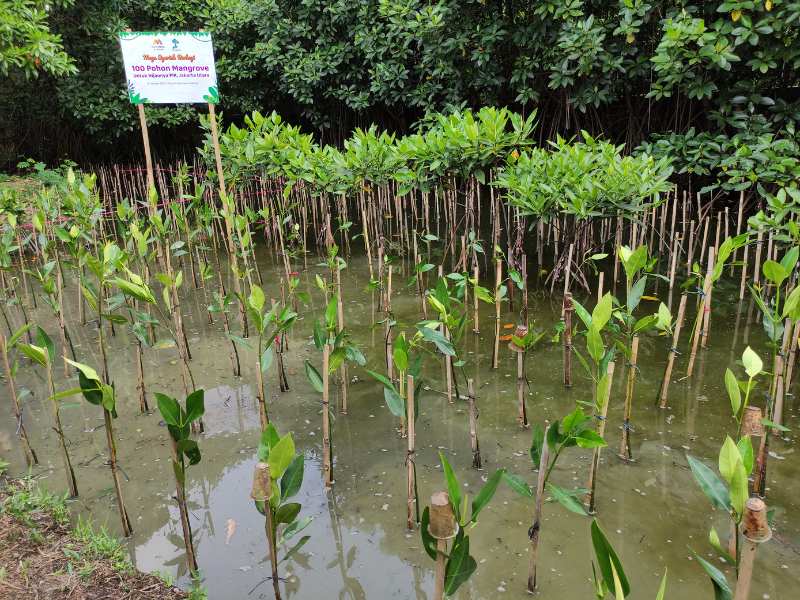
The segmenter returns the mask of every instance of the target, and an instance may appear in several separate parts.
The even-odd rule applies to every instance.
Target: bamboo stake
[[[499,349],[501,321],[501,305],[500,291],[502,279],[502,259],[498,256],[495,261],[495,311],[495,332],[494,347],[492,361],[492,369],[497,369],[499,365]]]
[[[622,429],[622,434],[620,446],[620,456],[627,461],[632,461],[633,457],[630,440],[632,405],[637,367],[637,363],[639,342],[639,335],[634,335],[631,346],[631,355],[628,367],[626,394],[624,410],[624,417]]]
[[[17,424],[16,429],[22,443],[27,465],[39,465],[37,454],[32,447],[24,424],[22,418],[22,409],[20,405],[12,372],[8,355],[7,339],[4,335],[0,334],[0,354],[2,356],[5,373],[6,381],[12,401],[15,419]]]
[[[471,446],[473,459],[472,466],[477,469],[482,469],[482,463],[477,428],[478,410],[476,405],[476,401],[473,378],[467,379],[468,393],[469,427]]]
[[[563,353],[563,382],[566,387],[572,387],[571,368],[572,344],[572,317],[573,309],[572,295],[570,292],[566,292],[563,299],[562,311],[564,322]]]
[[[103,410],[105,427],[108,447],[109,451],[109,462],[116,495],[117,502],[123,529],[124,536],[129,537],[133,532],[132,526],[126,510],[121,484],[119,477],[115,441],[113,435],[112,416],[110,412],[104,408]]]
[[[530,543],[530,554],[529,573],[527,583],[527,589],[529,593],[535,593],[537,588],[537,573],[538,551],[540,539],[542,509],[544,497],[544,492],[549,462],[550,449],[546,441],[550,425],[545,432],[545,441],[542,446],[538,470],[535,507],[533,523],[528,532]]]
[[[322,416],[323,454],[323,477],[325,488],[330,489],[333,485],[332,462],[332,453],[330,433],[329,392],[329,366],[330,346],[326,343],[323,347],[323,374],[322,372],[323,384]]]
[[[601,451],[601,447],[596,447],[593,452],[588,483],[587,487],[589,491],[585,502],[588,507],[589,514],[594,514],[596,500],[595,496],[598,471]],[[610,401],[611,389],[615,367],[615,363],[612,361],[608,363],[607,372],[607,385],[603,404],[600,408],[600,415],[598,415],[598,435],[603,438],[607,419],[608,408]]]
[[[768,525],[767,508],[764,502],[758,498],[752,497],[747,500],[743,520],[742,531],[745,541],[739,558],[737,583],[735,589],[734,600],[747,600],[749,596],[756,553],[758,546],[772,538],[772,533]]]
[[[670,381],[676,355],[682,326],[684,318],[687,299],[687,295],[685,292],[681,295],[675,327],[673,332],[672,343],[669,353],[667,364],[663,381],[661,386],[659,408],[664,409],[667,405],[667,398]]]
[[[406,460],[407,472],[407,528],[412,531],[418,521],[415,515],[417,506],[416,499],[416,474],[415,427],[415,400],[414,377],[408,374],[407,379],[406,395],[407,437],[407,456]]]

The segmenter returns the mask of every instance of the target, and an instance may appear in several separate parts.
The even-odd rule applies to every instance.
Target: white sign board
[[[219,99],[211,34],[206,32],[120,32],[119,36],[126,76],[130,101],[135,104],[156,103],[218,103]]]

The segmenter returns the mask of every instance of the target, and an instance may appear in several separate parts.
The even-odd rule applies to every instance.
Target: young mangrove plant
[[[593,519],[591,527],[591,539],[596,561],[592,561],[592,571],[595,595],[596,600],[604,600],[610,592],[616,600],[623,600],[631,593],[629,581],[625,573],[620,559],[597,521]],[[654,600],[663,600],[666,592],[667,574],[666,569]]]
[[[440,600],[444,597],[453,596],[460,586],[468,580],[477,569],[477,562],[470,554],[470,539],[468,533],[477,523],[478,515],[491,501],[505,473],[504,468],[495,471],[476,495],[470,506],[468,495],[462,493],[462,488],[453,469],[440,451],[440,460],[444,471],[447,490],[435,493],[431,498],[431,505],[423,510],[420,529],[423,546],[426,552],[436,563],[436,572],[434,600]],[[447,545],[449,540],[453,540],[448,553]]]
[[[67,447],[66,439],[61,422],[59,399],[56,393],[54,382],[54,375],[55,347],[51,339],[43,329],[36,326],[36,345],[30,344],[16,343],[19,350],[32,361],[45,369],[46,376],[53,421],[53,428],[56,433],[61,451],[69,493],[72,498],[79,496],[76,478]]]
[[[278,312],[278,304],[273,305],[269,311],[264,311],[266,300],[263,290],[257,285],[253,284],[250,289],[250,293],[246,301],[248,320],[256,330],[257,337],[256,352],[257,394],[259,406],[259,414],[262,431],[265,431],[269,423],[269,418],[264,378],[273,361],[274,355],[273,347],[281,343],[281,339],[284,333],[290,328],[297,318],[297,314],[287,306]],[[240,337],[232,336],[236,342],[246,346],[250,345]],[[286,377],[282,373],[278,377]]]
[[[109,463],[120,516],[125,537],[129,537],[133,532],[130,520],[125,505],[119,474],[116,443],[113,428],[113,419],[117,418],[116,405],[116,394],[114,386],[103,382],[95,369],[87,365],[66,359],[69,364],[77,369],[79,386],[56,394],[56,400],[80,393],[89,403],[102,408],[107,442],[109,453]]]
[[[278,571],[278,564],[287,560],[301,549],[311,537],[307,535],[303,536],[287,550],[282,558],[278,561],[278,550],[287,544],[311,522],[311,517],[298,518],[302,507],[300,503],[289,501],[299,492],[304,476],[304,455],[296,451],[291,432],[281,437],[273,425],[269,423],[261,437],[258,449],[258,462],[255,468],[251,496],[258,511],[265,516],[265,528],[269,548],[273,587],[276,600],[281,599]]]
[[[186,397],[185,405],[181,405],[176,399],[162,393],[155,393],[160,414],[167,425],[170,438],[173,470],[176,480],[176,497],[179,510],[186,552],[188,570],[192,573],[196,572],[198,568],[193,541],[192,532],[186,498],[186,470],[188,466],[199,464],[201,455],[197,442],[190,438],[192,424],[199,421],[204,413],[204,389],[199,389],[192,392]]]
[[[29,466],[38,464],[38,457],[31,444],[23,419],[23,408],[21,404],[22,395],[17,390],[15,379],[19,366],[18,360],[11,360],[11,351],[16,350],[18,344],[29,328],[29,326],[23,326],[16,331],[8,338],[0,332],[0,358],[2,359],[6,382],[16,423],[16,431],[22,443],[26,461]]]
[[[533,594],[537,588],[537,571],[538,553],[542,524],[542,512],[545,490],[558,502],[568,510],[577,514],[586,515],[586,510],[577,498],[588,492],[584,489],[569,490],[549,482],[551,474],[564,450],[576,446],[589,449],[604,447],[606,443],[591,426],[592,417],[584,413],[581,408],[577,408],[565,417],[550,424],[545,431],[539,424],[533,426],[533,436],[530,454],[534,466],[538,471],[537,483],[535,493],[535,506],[533,522],[528,531],[531,548],[529,572],[526,589]],[[534,499],[534,492],[521,477],[506,472],[504,476],[511,488],[524,497]]]
[[[305,371],[308,379],[315,390],[322,394],[322,423],[323,479],[326,488],[331,488],[333,484],[333,445],[331,424],[330,393],[329,379],[332,374],[346,361],[354,362],[362,366],[366,363],[366,359],[359,349],[349,341],[349,335],[344,329],[338,330],[337,314],[338,298],[334,294],[328,302],[324,316],[324,325],[318,320],[314,322],[313,341],[316,349],[322,353],[322,373],[307,360],[305,362]]]

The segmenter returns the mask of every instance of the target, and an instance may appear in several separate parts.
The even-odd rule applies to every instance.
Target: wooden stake
[[[473,378],[467,380],[468,389],[469,417],[469,424],[471,448],[473,457],[472,466],[477,469],[482,469],[482,463],[479,443],[477,431],[478,409],[477,410]]]
[[[495,262],[495,276],[495,332],[494,347],[492,361],[492,369],[497,369],[499,365],[499,349],[501,322],[501,299],[499,295],[502,279],[502,259],[498,256]]]
[[[530,550],[529,577],[528,575],[527,588],[529,593],[534,593],[537,588],[537,573],[538,549],[540,537],[542,510],[544,495],[545,484],[549,465],[549,447],[546,441],[550,425],[546,430],[542,447],[538,469],[535,508],[533,523],[529,530]]]
[[[563,382],[566,387],[572,387],[571,370],[572,340],[572,317],[573,309],[572,294],[567,291],[564,296],[562,311],[564,322],[563,351]]]
[[[329,392],[329,368],[330,346],[326,343],[323,347],[323,361],[322,368],[323,388],[322,415],[323,477],[325,488],[330,489],[333,485],[332,460],[332,453],[330,433]]]
[[[631,346],[631,355],[628,367],[626,394],[624,409],[624,416],[621,441],[620,446],[620,455],[624,460],[633,461],[630,439],[630,434],[631,428],[630,423],[632,411],[632,404],[637,367],[637,363],[639,342],[639,337],[634,335]]]
[[[589,514],[594,514],[595,510],[595,494],[596,490],[597,474],[599,467],[601,448],[594,448],[587,487],[589,490],[586,500]],[[611,392],[615,364],[613,361],[608,364],[607,371],[607,386],[605,392],[604,402],[600,409],[600,415],[597,416],[599,420],[598,425],[598,433],[602,438],[604,435]]]
[[[674,330],[672,340],[672,345],[670,349],[664,377],[661,388],[660,395],[659,408],[664,409],[667,405],[667,398],[670,381],[679,342],[681,328],[682,328],[687,300],[687,294],[684,292],[681,296]]]
[[[413,530],[418,519],[416,517],[416,476],[415,453],[415,402],[414,377],[408,374],[407,379],[406,397],[407,441],[407,456],[406,460],[407,472],[407,529]]]

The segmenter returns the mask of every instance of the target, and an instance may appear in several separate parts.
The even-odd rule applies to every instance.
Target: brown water
[[[636,598],[653,598],[668,567],[668,598],[712,598],[712,587],[689,548],[711,557],[707,536],[711,524],[723,535],[728,531],[728,516],[714,510],[693,481],[684,456],[687,451],[714,466],[724,434],[736,432],[723,384],[723,371],[737,360],[748,343],[766,359],[765,337],[758,322],[747,323],[748,305],[726,300],[725,286],[716,294],[709,349],[700,353],[693,379],[675,383],[685,373],[686,355],[678,358],[666,412],[653,407],[669,349],[665,338],[648,337],[641,342],[633,421],[633,465],[618,460],[624,369],[619,360],[598,487],[598,518],[622,559]],[[359,368],[350,367],[349,415],[337,416],[334,427],[335,489],[327,494],[321,482],[321,400],[306,381],[302,360],[320,361],[309,339],[312,324],[325,307],[316,295],[312,307],[300,309],[301,318],[291,337],[287,363],[291,392],[279,393],[274,370],[269,374],[270,415],[281,432],[291,431],[306,458],[306,474],[299,500],[313,522],[306,531],[312,538],[300,553],[281,567],[286,598],[427,598],[433,595],[433,562],[424,554],[418,532],[405,532],[405,443],[383,401],[382,388]],[[206,432],[198,437],[203,462],[188,469],[187,486],[198,559],[210,598],[272,598],[263,520],[248,496],[260,430],[254,394],[255,358],[242,351],[243,377],[232,377],[222,324],[207,325],[204,293],[191,291],[183,303],[195,379],[206,391]],[[445,485],[436,452],[445,452],[468,491],[474,492],[495,468],[504,467],[535,483],[528,451],[531,433],[520,429],[516,420],[516,357],[502,344],[500,369],[490,370],[493,336],[492,307],[483,306],[480,335],[465,334],[467,373],[476,380],[483,471],[472,470],[465,403],[448,404],[442,393],[442,365],[427,359],[423,375],[432,389],[422,396],[417,432],[419,487],[423,502]],[[118,393],[117,439],[126,498],[135,533],[128,543],[133,562],[142,570],[169,573],[188,586],[166,430],[157,414],[138,415],[132,338],[121,327],[110,341],[110,368]],[[800,582],[800,483],[793,442],[798,424],[797,399],[788,395],[785,422],[793,431],[772,444],[767,502],[775,511],[775,537],[760,548],[751,598],[796,599]],[[502,486],[472,533],[472,552],[479,564],[477,572],[457,593],[459,599],[524,598],[533,503]],[[77,398],[65,401],[62,414],[81,494],[71,508],[120,534],[99,409]],[[590,521],[549,502],[544,509],[540,554],[541,598],[588,598],[592,597]],[[561,346],[546,343],[527,357],[529,417],[533,423],[556,419],[572,409],[576,400],[591,400],[591,387],[575,360],[573,389],[562,387]],[[382,330],[369,325],[380,319],[367,286],[366,261],[353,258],[343,274],[346,325],[368,358],[368,367],[383,371]],[[63,491],[65,486],[41,375],[26,365],[18,381],[34,393],[25,400],[25,420],[42,464],[32,472],[50,490]],[[175,349],[148,352],[145,365],[148,390],[183,395]],[[26,472],[5,387],[0,392],[0,450],[16,475]],[[590,451],[575,449],[565,454],[554,473],[554,482],[565,487],[586,486]],[[79,360],[98,366],[96,326],[70,323]],[[401,288],[392,302],[399,329],[410,330],[420,318],[418,299]],[[549,327],[559,319],[560,301],[532,293],[531,314],[538,326]],[[268,297],[278,292],[271,260],[261,265]],[[41,308],[35,316],[57,337],[52,321]],[[301,275],[308,290],[314,290],[314,267]],[[505,305],[503,324],[516,320]],[[73,387],[75,381],[60,380],[57,388]],[[763,405],[763,382],[754,401]],[[228,541],[229,519],[237,523]]]

